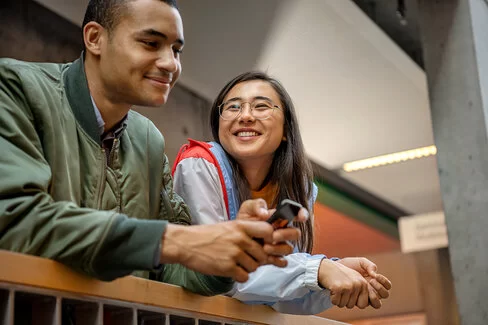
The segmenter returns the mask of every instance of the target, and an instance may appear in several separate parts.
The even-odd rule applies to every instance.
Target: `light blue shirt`
[[[94,110],[96,117],[99,130],[101,136],[104,132],[105,123],[97,106],[96,105],[92,96],[90,96],[94,109]]]

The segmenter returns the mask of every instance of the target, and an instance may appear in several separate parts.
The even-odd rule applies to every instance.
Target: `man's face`
[[[138,0],[128,2],[126,11],[119,19],[118,23],[107,37],[101,48],[100,59],[101,78],[105,95],[110,101],[123,104],[147,106],[159,106],[166,103],[170,91],[177,80],[181,72],[180,53],[183,47],[183,30],[181,17],[176,9],[158,0]]]

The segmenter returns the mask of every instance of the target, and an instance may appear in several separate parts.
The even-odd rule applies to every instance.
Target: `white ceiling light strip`
[[[343,170],[347,172],[351,172],[371,168],[378,167],[391,164],[398,163],[410,160],[436,155],[437,149],[434,145],[425,147],[399,152],[389,154],[365,159],[349,162],[343,165]]]

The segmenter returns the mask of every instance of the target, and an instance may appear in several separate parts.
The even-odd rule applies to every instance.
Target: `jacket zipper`
[[[162,195],[163,201],[164,201],[168,216],[169,217],[168,220],[170,220],[174,221],[174,216],[171,204],[167,193],[165,189],[165,184],[163,184]],[[164,178],[164,175],[163,176]]]
[[[97,201],[97,209],[101,210],[101,203],[104,189],[105,185],[105,177],[107,160],[106,157],[105,149],[102,148],[101,150],[103,158],[102,161],[102,170],[100,179],[100,183]]]
[[[110,168],[111,164],[111,163],[113,159],[114,154],[114,150],[116,146],[116,144],[118,140],[116,137],[113,141],[111,149],[109,153],[109,156],[107,164]]]

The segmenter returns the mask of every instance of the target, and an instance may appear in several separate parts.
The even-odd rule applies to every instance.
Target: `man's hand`
[[[377,267],[374,263],[367,259],[363,257],[355,257],[353,258],[345,258],[338,261],[339,263],[352,269],[356,271],[364,277],[368,281],[369,285],[368,287],[370,304],[375,308],[380,308],[382,304],[380,299],[385,299],[389,297],[389,291],[392,287],[391,283],[388,278],[381,274],[377,273]]]
[[[184,226],[169,224],[163,236],[160,263],[179,263],[189,268],[206,274],[230,277],[239,282],[247,281],[249,273],[255,271],[259,265],[272,264],[282,267],[286,266],[286,261],[281,256],[292,253],[293,249],[286,241],[297,240],[300,235],[299,230],[292,228],[274,231],[271,225],[262,221],[247,221],[237,220],[212,225]],[[251,216],[258,213],[263,204],[256,200],[249,200],[242,204],[238,214]],[[264,246],[260,245],[254,238],[263,238]]]
[[[323,259],[319,268],[318,281],[321,286],[330,290],[331,294],[331,303],[341,308],[343,307],[352,308],[357,305],[360,309],[366,308],[368,305],[368,283],[362,275],[355,271],[335,261]]]

